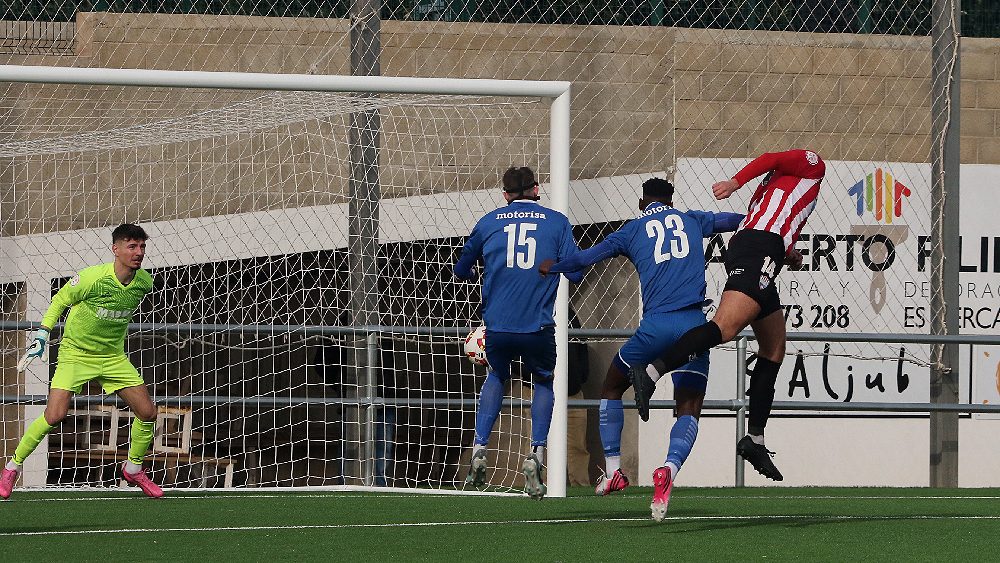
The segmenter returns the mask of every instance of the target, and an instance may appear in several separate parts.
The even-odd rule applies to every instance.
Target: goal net
[[[480,326],[480,285],[454,279],[451,267],[478,217],[501,204],[499,178],[506,166],[527,165],[537,169],[544,184],[550,178],[550,100],[544,97],[134,87],[7,83],[0,86],[0,175],[3,179],[2,258],[5,341],[2,420],[4,451],[11,453],[26,424],[39,415],[58,357],[58,330],[50,364],[36,363],[23,375],[12,368],[25,343],[25,323],[39,321],[56,290],[85,266],[111,261],[110,231],[122,222],[140,223],[151,236],[144,264],[156,282],[134,317],[125,348],[160,408],[155,440],[149,456],[154,480],[168,487],[272,487],[345,485],[462,490],[472,441],[477,395],[487,372],[463,358],[462,343],[470,327]],[[112,486],[127,449],[130,412],[91,382],[64,421],[27,461],[24,485]],[[491,443],[488,491],[518,490],[520,464],[529,449],[531,387],[515,377]]]

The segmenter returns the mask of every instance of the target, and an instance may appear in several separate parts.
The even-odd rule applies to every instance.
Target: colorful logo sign
[[[892,224],[894,218],[900,218],[903,214],[903,200],[911,195],[911,190],[892,176],[890,172],[877,168],[874,172],[869,174],[850,188],[847,193],[856,199],[856,206],[857,216],[862,216],[866,210],[872,213],[877,221],[887,224]]]

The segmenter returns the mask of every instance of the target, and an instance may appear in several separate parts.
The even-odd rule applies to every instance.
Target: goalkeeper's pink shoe
[[[654,471],[653,476],[654,492],[652,502],[650,506],[652,518],[658,522],[662,521],[666,515],[673,483],[673,478],[671,471],[668,467],[660,467]]]
[[[149,498],[158,498],[162,497],[164,493],[160,487],[150,480],[144,469],[138,473],[132,474],[125,470],[125,462],[122,466],[123,476],[127,483],[138,486]]]
[[[4,468],[0,477],[0,498],[8,499],[12,493],[16,481],[20,473],[20,469],[8,469]]]
[[[626,476],[622,473],[620,469],[616,469],[609,478],[608,474],[602,474],[595,489],[595,493],[599,496],[606,496],[614,492],[621,491],[629,486],[629,481]]]

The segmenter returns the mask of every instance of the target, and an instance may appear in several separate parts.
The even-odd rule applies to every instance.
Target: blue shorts
[[[616,359],[627,368],[634,366],[645,366],[651,363],[661,355],[687,331],[706,322],[705,314],[699,306],[665,313],[658,313],[643,317],[635,333],[621,348]],[[674,387],[684,387],[704,393],[707,387],[707,380],[709,369],[709,353],[706,351],[693,360],[672,373]]]
[[[548,327],[536,332],[528,333],[494,332],[487,329],[485,343],[486,356],[491,370],[504,382],[511,378],[510,364],[519,357],[527,370],[536,378],[552,380],[556,359],[556,347],[554,327]]]

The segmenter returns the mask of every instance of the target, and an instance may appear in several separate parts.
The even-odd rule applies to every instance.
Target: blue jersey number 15
[[[537,223],[512,223],[505,226],[503,230],[507,235],[506,267],[510,268],[517,267],[521,269],[533,269],[535,264],[536,246],[536,241],[529,233],[537,229]]]

